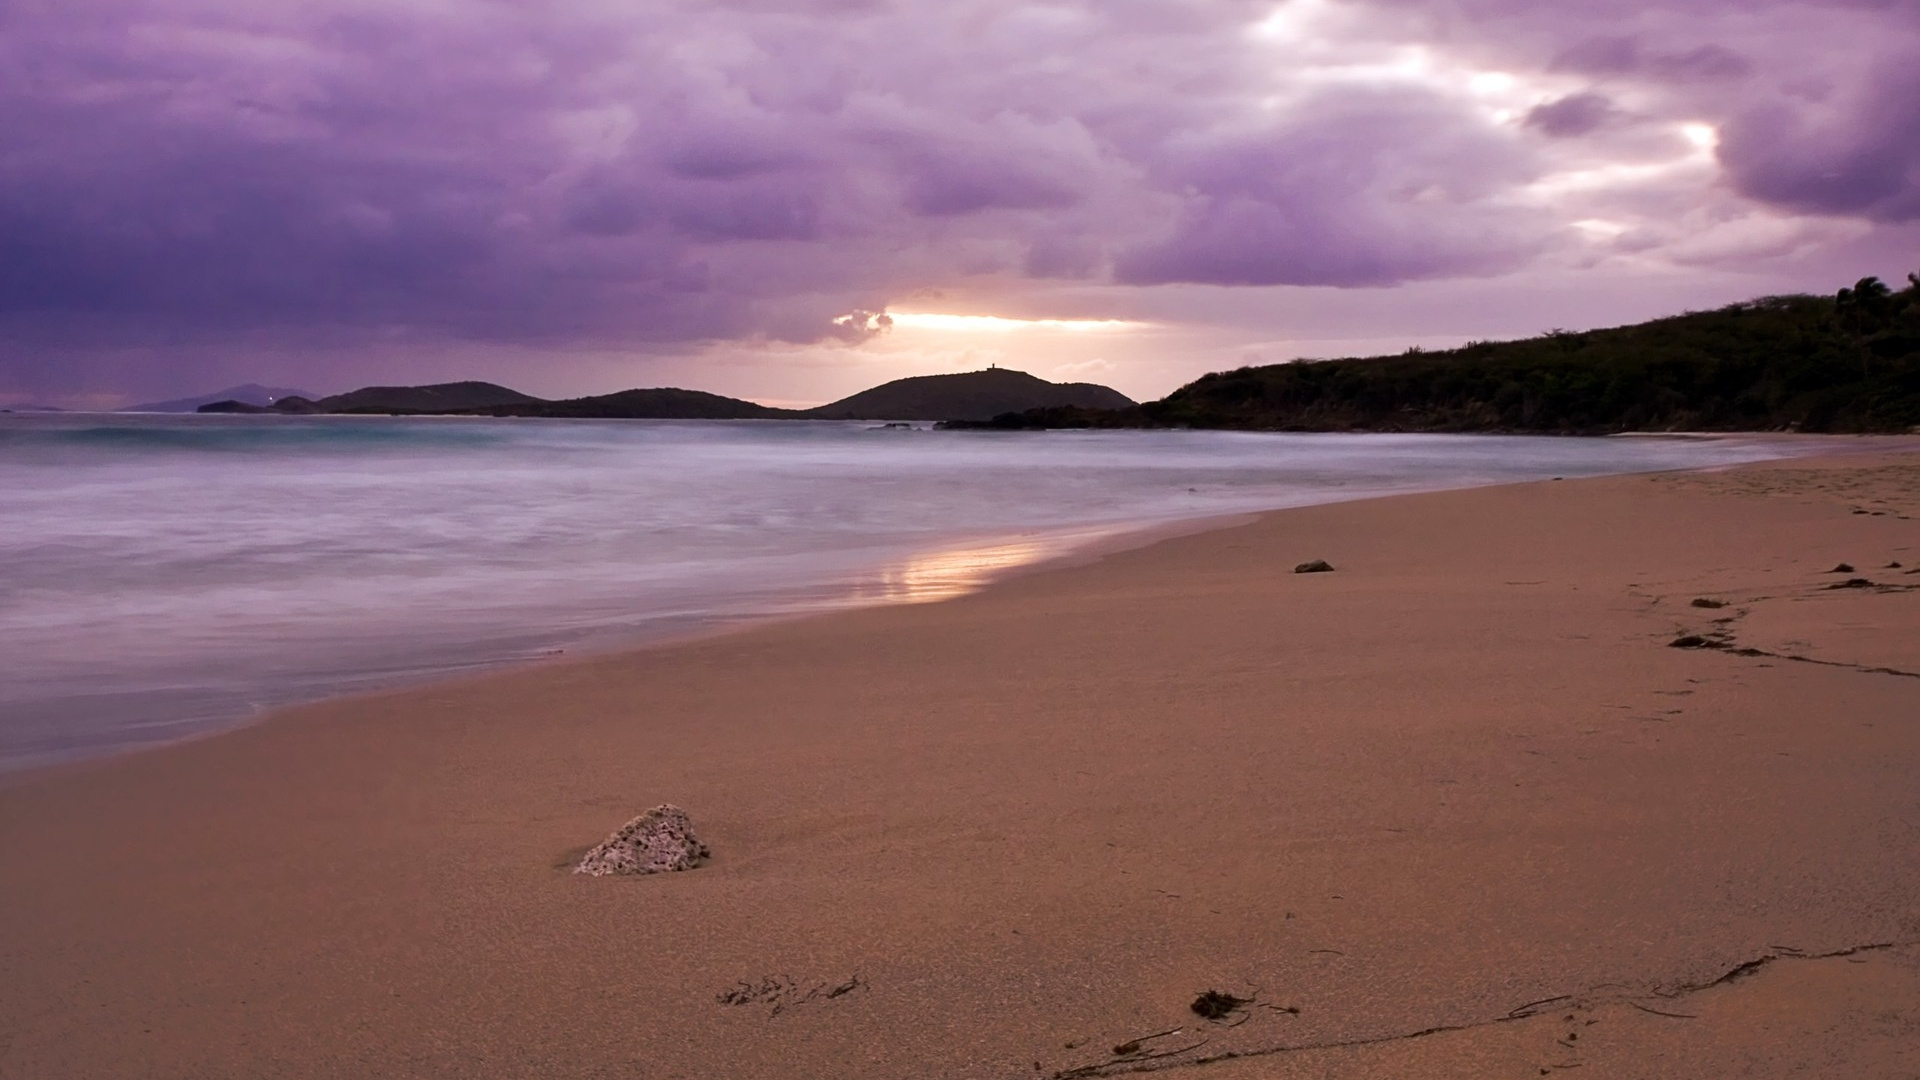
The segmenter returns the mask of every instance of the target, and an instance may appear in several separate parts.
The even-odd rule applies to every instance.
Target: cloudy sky
[[[1205,371],[1301,356],[1351,355],[1611,324],[1774,292],[1831,290],[1869,272],[1896,280],[1920,265],[1920,0],[1058,0],[682,0],[0,0],[0,401],[102,406],[259,380],[330,393],[366,383],[487,378],[550,397],[672,384],[780,403],[817,403],[892,377],[1000,364],[1154,397]]]

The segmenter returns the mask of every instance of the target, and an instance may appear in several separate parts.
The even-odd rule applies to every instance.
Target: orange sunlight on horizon
[[[1131,332],[1149,328],[1152,323],[1115,319],[1065,319],[1047,318],[1027,319],[988,315],[968,315],[927,312],[907,312],[890,310],[886,313],[894,327],[917,328],[946,331],[1006,333],[1024,330],[1052,330],[1073,333],[1110,333]]]

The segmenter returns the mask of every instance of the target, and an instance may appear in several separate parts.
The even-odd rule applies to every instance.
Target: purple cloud
[[[1911,54],[1883,61],[1850,92],[1785,95],[1740,113],[1727,129],[1720,156],[1734,182],[1749,196],[1796,211],[1894,221],[1920,220],[1920,49]]]
[[[1568,95],[1534,107],[1527,112],[1525,125],[1557,138],[1575,137],[1587,134],[1603,126],[1614,114],[1615,110],[1610,100],[1603,94],[1588,91]]]
[[[1754,66],[1748,58],[1730,48],[1714,43],[1703,44],[1675,52],[1649,48],[1633,38],[1602,36],[1582,40],[1554,56],[1548,66],[1549,71],[1603,77],[1641,74],[1674,81],[1738,79],[1752,73]]]
[[[843,315],[935,290],[1078,280],[1119,308],[1141,291],[1177,285],[1370,287],[1599,263],[1618,251],[1693,266],[1743,214],[1900,223],[1920,216],[1920,32],[1900,3],[1789,3],[1784,0],[1602,0],[1575,8],[1507,0],[1071,0],[945,5],[919,0],[443,5],[327,0],[292,7],[227,0],[104,0],[90,5],[0,5],[0,395],[61,392],[138,353],[155,389],[193,389],[197,358],[399,341],[659,351],[727,341],[804,343],[846,337]]]
[[[1374,286],[1427,277],[1483,273],[1516,263],[1531,245],[1525,215],[1491,203],[1507,184],[1528,176],[1524,152],[1513,140],[1476,129],[1468,119],[1423,95],[1340,93],[1305,104],[1282,119],[1273,130],[1259,130],[1216,141],[1175,142],[1165,152],[1163,186],[1188,193],[1170,237],[1127,250],[1118,261],[1116,277],[1130,284],[1307,285]]]

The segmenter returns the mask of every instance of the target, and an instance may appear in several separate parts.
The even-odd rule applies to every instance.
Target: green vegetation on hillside
[[[1908,287],[1896,293],[1876,278],[1866,278],[1833,297],[1779,296],[1617,328],[1578,332],[1555,331],[1537,338],[1388,357],[1291,362],[1207,375],[1158,401],[1123,410],[1041,409],[998,416],[984,426],[999,428],[1176,426],[1299,431],[1389,431],[1602,433],[1635,430],[1792,430],[1834,432],[1904,431],[1920,425],[1920,276],[1909,275]]]

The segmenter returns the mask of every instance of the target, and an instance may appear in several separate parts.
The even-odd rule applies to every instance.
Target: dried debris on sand
[[[662,803],[631,820],[601,843],[588,851],[574,868],[574,873],[594,876],[647,874],[691,870],[710,855],[709,849],[694,833],[689,815],[682,808]]]

